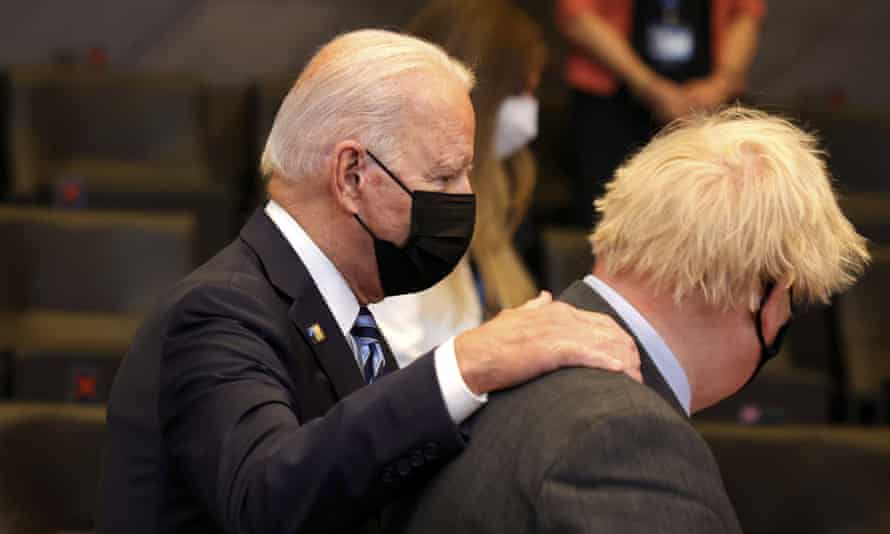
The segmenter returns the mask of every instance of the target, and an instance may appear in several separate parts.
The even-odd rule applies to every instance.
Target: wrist
[[[454,342],[455,359],[457,363],[459,373],[467,387],[474,395],[484,395],[493,389],[490,383],[490,375],[485,365],[478,356],[480,351],[472,349],[472,339],[467,339],[468,336],[473,336],[472,332],[466,332],[455,337]]]
[[[741,93],[744,87],[744,80],[742,76],[734,70],[728,69],[720,69],[712,75],[712,81],[725,96],[731,97]]]

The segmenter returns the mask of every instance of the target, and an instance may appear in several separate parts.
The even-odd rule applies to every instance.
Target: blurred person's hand
[[[652,113],[660,123],[666,124],[689,113],[695,105],[681,85],[670,80],[659,77],[655,77],[639,90],[637,95],[649,108]]]
[[[589,367],[625,373],[638,382],[642,382],[639,356],[634,340],[607,315],[580,310],[566,303],[553,301],[549,292],[542,292],[539,296],[520,307],[503,311],[490,321],[455,338],[455,351],[461,373],[468,387],[477,394],[485,393],[513,386],[562,367]]]
[[[709,77],[696,79],[690,81],[683,85],[683,89],[687,97],[696,110],[707,111],[712,111],[724,104],[733,96],[734,92],[733,85],[727,77],[715,74]]]

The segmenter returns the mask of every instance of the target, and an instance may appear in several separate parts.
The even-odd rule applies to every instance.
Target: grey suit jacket
[[[471,439],[468,449],[433,479],[413,501],[399,503],[389,513],[387,531],[414,533],[573,533],[738,533],[742,531],[726,494],[715,460],[700,435],[694,430],[662,376],[639,344],[645,387],[618,373],[581,369],[560,370],[516,388],[492,395],[489,403],[471,422]],[[563,294],[562,299],[584,309],[607,313],[628,329],[607,303],[583,282],[577,282]]]

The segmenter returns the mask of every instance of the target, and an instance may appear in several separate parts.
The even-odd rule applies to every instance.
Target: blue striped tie
[[[357,344],[361,369],[366,382],[370,384],[381,375],[386,363],[383,348],[383,338],[370,311],[364,305],[360,310],[351,332]]]

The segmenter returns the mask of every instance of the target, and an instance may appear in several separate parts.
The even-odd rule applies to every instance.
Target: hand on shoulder
[[[465,332],[455,338],[455,351],[462,376],[470,389],[479,394],[514,386],[562,367],[588,367],[624,372],[641,383],[639,355],[633,340],[615,321],[606,315],[581,310],[563,302],[553,301],[549,292],[542,292],[539,296],[520,307],[502,311],[493,319],[474,329]]]

